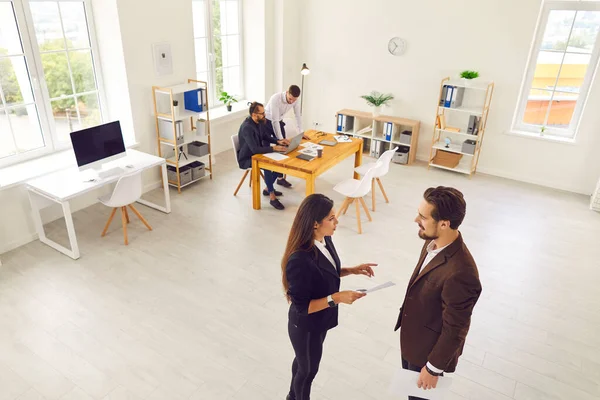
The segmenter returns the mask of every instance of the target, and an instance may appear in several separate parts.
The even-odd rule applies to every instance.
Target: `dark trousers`
[[[263,169],[264,176],[264,180],[267,188],[268,193],[273,193],[275,189],[274,188],[274,184],[277,178],[281,178],[283,176],[281,173],[275,172],[269,170],[265,170]]]
[[[266,119],[266,123],[265,126],[266,130],[270,133],[272,137],[277,138],[273,128],[272,121]],[[285,140],[286,136],[285,128],[285,123],[282,121],[279,122],[280,125],[282,136]]]
[[[423,367],[423,366],[420,367],[416,365],[412,364],[403,358],[402,359],[402,368],[405,369],[418,372],[420,373]],[[412,396],[408,396],[408,400],[428,400],[423,398]]]
[[[295,357],[292,364],[292,377],[289,395],[290,400],[310,400],[310,394],[312,383],[318,371],[323,349],[323,343],[326,337],[327,331],[319,332],[307,332],[298,328],[293,324],[288,322],[288,332],[295,353]]]

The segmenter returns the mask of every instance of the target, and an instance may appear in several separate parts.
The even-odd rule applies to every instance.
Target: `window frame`
[[[578,132],[581,120],[598,67],[600,52],[600,29],[597,34],[593,50],[590,54],[590,60],[578,96],[577,102],[568,128],[558,128],[529,124],[523,121],[528,102],[529,93],[533,89],[532,85],[537,64],[537,59],[540,52],[550,13],[555,10],[576,11],[600,11],[600,2],[593,1],[545,0],[540,10],[525,72],[522,83],[512,124],[512,131],[526,135],[571,140],[575,140]],[[550,108],[556,92],[556,85],[550,98]],[[560,76],[560,72],[564,64],[561,63],[557,80]],[[572,28],[567,39],[571,38]],[[562,54],[568,54],[566,50]]]
[[[51,106],[50,97],[43,70],[41,54],[38,44],[30,6],[30,2],[45,2],[64,3],[71,2],[84,4],[84,9],[90,42],[90,48],[98,95],[98,105],[102,122],[106,121],[107,114],[105,92],[95,27],[93,11],[91,0],[0,0],[0,2],[12,3],[17,21],[17,27],[21,41],[30,78],[30,82],[34,96],[45,146],[41,148],[28,151],[11,156],[0,158],[0,168],[37,158],[73,147],[69,141],[63,141],[59,140],[56,130]],[[13,136],[18,133],[13,131],[11,126],[11,132]],[[71,79],[73,72],[69,71]]]
[[[205,35],[207,42],[206,53],[208,68],[209,102],[210,108],[222,106],[219,102],[220,95],[216,91],[216,60],[214,48],[214,40],[212,0],[197,0],[203,1],[205,8],[204,12],[205,20],[204,26],[206,30]],[[242,98],[245,96],[244,76],[243,31],[243,9],[242,0],[236,0],[238,7],[238,44],[240,60],[239,69],[239,78],[241,93],[236,93],[236,95]],[[195,35],[193,40],[196,40]]]

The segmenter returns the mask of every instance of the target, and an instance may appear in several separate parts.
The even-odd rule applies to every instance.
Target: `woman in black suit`
[[[282,281],[287,298],[290,303],[288,327],[289,336],[295,353],[295,357],[292,364],[292,381],[287,400],[309,400],[312,382],[317,374],[327,331],[338,325],[338,310],[337,305],[341,303],[350,304],[367,294],[355,291],[340,291],[340,278],[352,274],[360,274],[373,277],[372,264],[364,264],[351,268],[342,268],[338,255],[331,239],[338,223],[333,206],[333,201],[322,194],[312,194],[304,199],[299,208],[291,229],[282,262]]]

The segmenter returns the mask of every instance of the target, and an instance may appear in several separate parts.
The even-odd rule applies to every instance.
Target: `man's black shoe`
[[[282,186],[286,188],[288,188],[292,187],[292,184],[287,181],[286,179],[282,178],[277,180],[277,184]]]
[[[276,196],[283,196],[283,193],[276,190],[274,192]],[[264,191],[262,192],[264,196],[269,196],[269,192],[265,189],[266,190],[262,190]]]
[[[270,200],[270,205],[279,210],[284,210],[284,205],[277,199],[273,200]]]

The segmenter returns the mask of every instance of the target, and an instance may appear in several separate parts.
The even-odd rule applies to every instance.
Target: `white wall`
[[[397,99],[385,113],[416,119],[422,121],[418,157],[424,160],[428,158],[440,80],[447,76],[455,76],[460,70],[471,69],[479,71],[482,78],[495,81],[496,86],[479,165],[478,171],[586,194],[591,193],[600,174],[600,158],[595,155],[600,145],[600,113],[596,112],[600,107],[600,78],[595,81],[575,146],[506,135],[502,134],[509,130],[540,7],[540,0],[455,0],[443,2],[436,0],[409,1],[361,0],[305,0],[302,9],[302,53],[312,72],[305,80],[304,124],[320,121],[328,129],[334,129],[334,112],[343,108],[370,110],[358,96],[374,90],[393,93]],[[394,36],[406,38],[409,50],[402,57],[388,55],[387,41]]]

